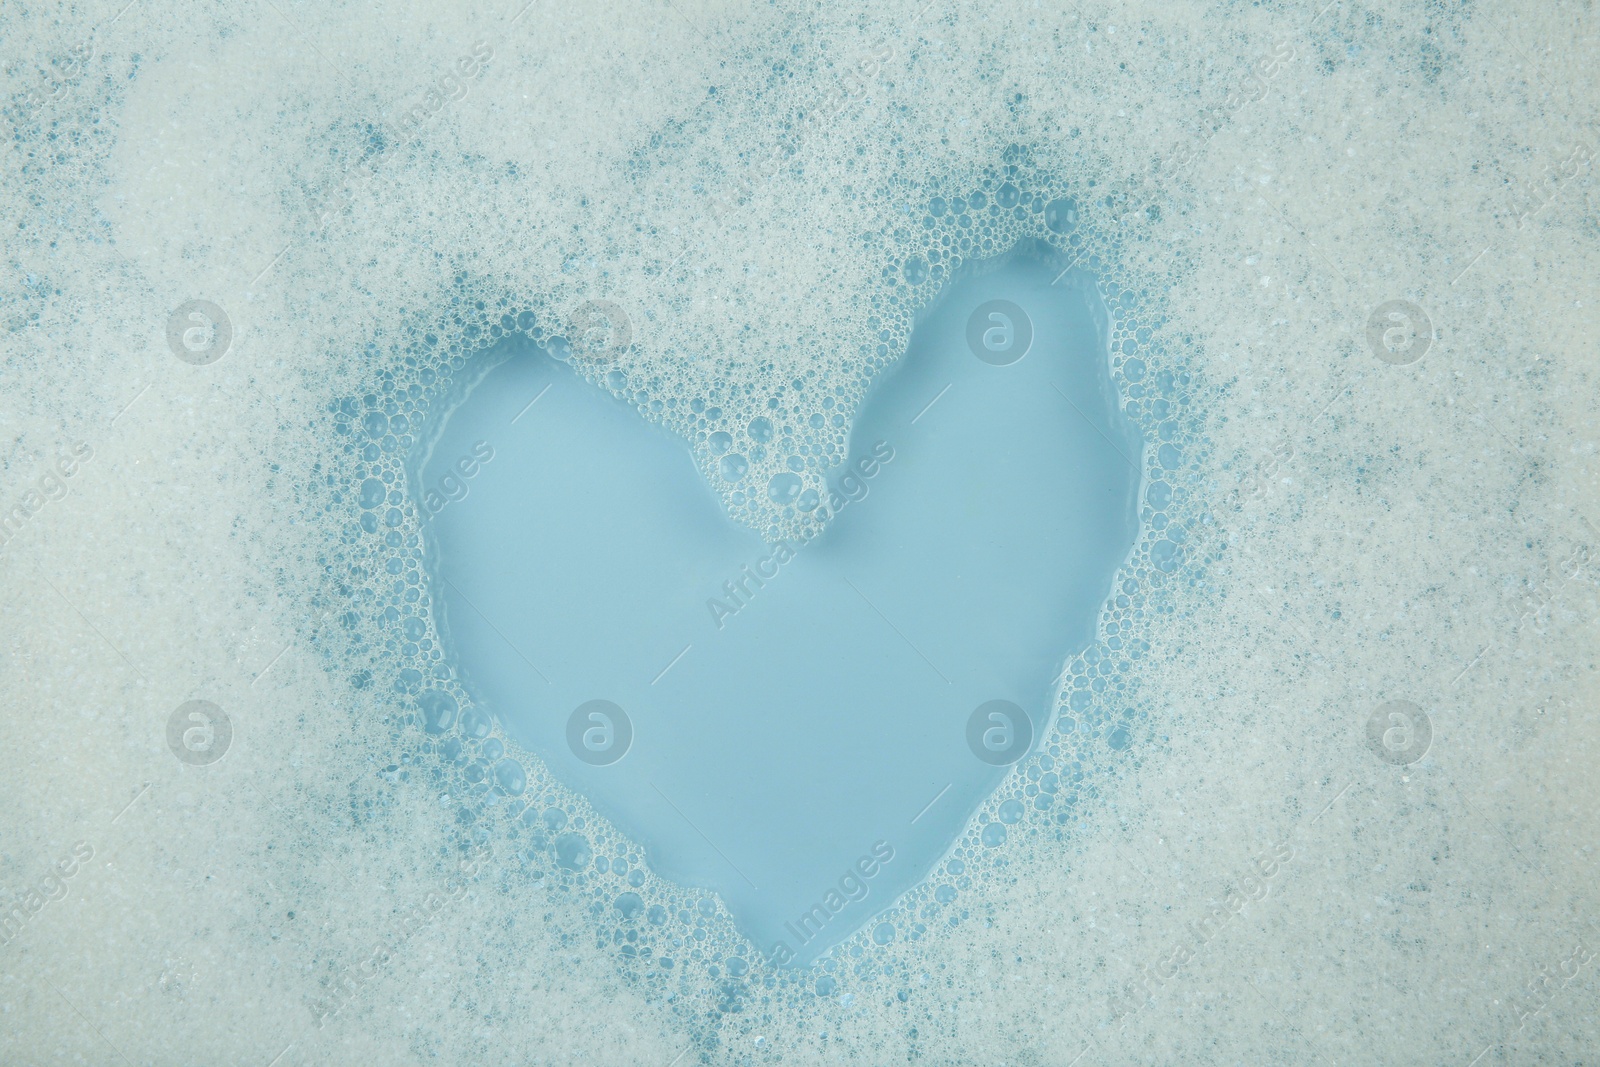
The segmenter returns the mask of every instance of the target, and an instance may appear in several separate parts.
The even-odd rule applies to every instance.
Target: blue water
[[[812,501],[792,478],[749,488],[833,513],[825,531],[809,543],[772,545],[728,518],[684,443],[525,340],[507,340],[481,356],[481,373],[435,416],[431,446],[412,464],[443,642],[472,697],[645,849],[651,867],[667,879],[716,891],[747,936],[774,961],[804,963],[852,933],[927,874],[998,781],[1046,728],[1062,663],[1091,642],[1100,607],[1135,537],[1141,439],[1118,405],[1107,367],[1106,316],[1091,282],[1036,247],[979,266],[951,284],[915,331],[907,355],[870,391],[851,435],[848,461],[827,475],[832,492]],[[579,838],[568,838],[563,860],[576,868],[590,861]],[[716,476],[741,476],[738,457],[721,464]]]

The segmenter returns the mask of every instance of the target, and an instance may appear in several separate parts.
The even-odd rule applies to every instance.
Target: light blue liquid
[[[442,639],[469,693],[566,782],[643,845],[654,871],[678,883],[714,889],[755,946],[779,962],[806,962],[855,931],[929,872],[1005,773],[969,748],[968,721],[979,704],[1002,698],[1025,708],[1036,740],[1048,726],[1061,665],[1093,640],[1099,611],[1135,538],[1142,441],[1119,405],[1109,376],[1104,308],[1083,275],[1066,274],[1042,247],[1016,253],[953,282],[915,332],[907,355],[872,388],[852,434],[848,464],[828,476],[844,504],[825,531],[783,563],[757,535],[731,521],[693,463],[687,445],[524,341],[507,341],[483,356],[486,372],[435,420],[433,446],[410,471],[414,498],[440,506],[423,526]],[[611,700],[632,720],[632,746],[620,761],[599,767],[576,758],[568,740],[568,718],[582,703]],[[1033,325],[1028,354],[1006,366],[980,360],[967,342],[972,311],[995,297],[1020,305]]]

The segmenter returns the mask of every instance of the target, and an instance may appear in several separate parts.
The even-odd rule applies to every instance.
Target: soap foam
[[[169,8],[148,0],[124,12],[11,5],[0,16],[7,247],[3,501],[14,500],[81,441],[95,451],[69,495],[38,510],[4,547],[8,681],[21,739],[5,758],[4,887],[25,887],[79,839],[118,862],[84,870],[6,946],[7,1059],[107,1058],[103,1038],[137,1058],[333,1057],[668,1062],[688,1047],[714,1060],[1071,1059],[1113,1016],[1142,964],[1165,958],[1168,874],[1215,892],[1263,846],[1316,817],[1327,882],[1412,899],[1369,872],[1415,858],[1370,844],[1398,810],[1417,810],[1397,778],[1374,776],[1361,734],[1368,709],[1397,691],[1430,700],[1441,734],[1418,852],[1472,857],[1457,908],[1483,899],[1540,921],[1486,961],[1474,936],[1425,930],[1425,960],[1392,960],[1356,931],[1337,934],[1354,974],[1315,988],[1276,968],[1268,1004],[1353,1004],[1379,967],[1482,978],[1481,992],[1374,1027],[1400,1059],[1507,1038],[1482,1008],[1519,991],[1593,903],[1582,847],[1594,825],[1542,796],[1547,768],[1594,738],[1577,710],[1592,687],[1580,617],[1593,617],[1593,577],[1543,579],[1596,540],[1591,476],[1593,386],[1577,352],[1595,336],[1592,177],[1543,180],[1591,131],[1595,87],[1578,16],[1400,7],[1045,10],[878,4],[870,14],[725,10],[712,5],[461,8],[375,19],[365,6]],[[866,931],[807,983],[727,963],[738,938],[713,901],[663,887],[703,952],[699,971],[653,992],[559,866],[518,854],[583,822],[591,850],[642,868],[638,852],[528,766],[523,811],[464,800],[459,771],[419,753],[417,709],[393,684],[443,686],[421,611],[418,542],[403,493],[395,526],[361,527],[361,483],[397,468],[429,391],[507,329],[582,341],[575,368],[686,439],[733,517],[771,539],[815,532],[764,489],[797,456],[805,488],[842,455],[855,411],[948,271],[1027,234],[1082,251],[1113,310],[1132,292],[1113,344],[1121,388],[1173,377],[1134,412],[1148,431],[1173,433],[1170,518],[1187,540],[1149,534],[1102,622],[1103,640],[1069,670],[1048,770],[1079,793],[1075,824],[1024,816],[1031,763],[979,813],[938,877],[900,905],[888,945]],[[1232,987],[1226,998],[1134,1017],[1149,1056],[1205,1058],[1217,1041],[1282,1058],[1280,1019]],[[239,726],[235,752],[211,769],[180,766],[164,746],[167,715],[194,695],[223,703]],[[1396,296],[1428,306],[1439,341],[1412,373],[1395,373],[1366,350],[1367,312]],[[229,351],[195,367],[167,347],[171,313],[201,297],[230,316]],[[932,202],[997,195],[1010,180],[1031,206],[962,242]],[[1317,883],[1290,877],[1277,938],[1319,958]],[[454,888],[474,843],[496,854],[424,933],[394,938],[396,913]],[[1555,915],[1473,814],[1484,809],[1563,886]],[[1482,725],[1517,693],[1558,712],[1527,719],[1512,753]],[[1207,522],[1285,436],[1295,447],[1284,474]],[[1337,1058],[1363,1054],[1340,1014],[1292,1011]],[[493,56],[434,108],[429,94],[482,42]],[[1540,759],[1490,800],[1471,790],[1531,747]],[[390,421],[373,461],[351,456],[357,425],[375,411]],[[1077,247],[1031,204],[1077,201]],[[317,1015],[348,971],[373,972],[325,1026]],[[1585,1047],[1553,1022],[1533,1038],[1551,1059]],[[1227,825],[1217,839],[1167,815],[1172,801]],[[944,933],[915,943],[903,934],[937,904]],[[1259,60],[1293,50],[1258,96]],[[750,464],[737,483],[719,472],[731,452]],[[616,349],[612,305],[627,315],[628,347]],[[1554,605],[1522,624],[1530,588]],[[420,105],[414,140],[389,143]]]

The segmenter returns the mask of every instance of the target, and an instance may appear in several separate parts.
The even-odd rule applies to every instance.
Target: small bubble
[[[779,505],[787,505],[795,502],[802,490],[802,482],[798,475],[786,472],[774,475],[768,482],[767,495],[772,502]]]
[[[418,695],[416,702],[423,715],[423,723],[425,731],[430,734],[442,734],[454,725],[460,705],[451,694],[442,690],[431,690]]]
[[[467,736],[481,739],[487,737],[492,727],[492,721],[486,713],[477,707],[469,707],[460,714],[459,728],[462,733]]]
[[[526,774],[520,763],[513,758],[500,759],[495,765],[494,770],[495,779],[501,790],[512,796],[519,795],[523,792],[526,786]]]
[[[621,914],[624,919],[630,921],[638,919],[645,912],[645,906],[641,897],[637,893],[622,893],[614,899],[613,905],[616,911]]]
[[[738,453],[732,453],[723,457],[719,466],[719,471],[723,479],[730,483],[736,483],[742,480],[748,471],[749,463],[745,456]]]
[[[593,854],[588,838],[578,833],[564,833],[556,839],[555,850],[557,865],[563,869],[571,871],[580,871],[591,865]]]
[[[1071,198],[1060,198],[1047,203],[1044,209],[1044,224],[1054,233],[1064,234],[1075,228],[1079,220],[1079,209],[1076,201]]]
[[[375,478],[368,478],[363,481],[360,488],[360,506],[364,509],[373,510],[383,503],[387,495],[387,490],[383,482]]]

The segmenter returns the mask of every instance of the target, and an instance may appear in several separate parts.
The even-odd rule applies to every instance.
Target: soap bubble
[[[442,690],[430,690],[419,695],[416,699],[417,706],[422,713],[424,729],[430,734],[442,734],[454,725],[459,706],[455,698],[449,693]]]
[[[495,779],[500,788],[509,795],[519,795],[524,791],[527,781],[526,774],[521,764],[515,759],[505,758],[498,761],[494,766]]]
[[[489,716],[478,707],[469,707],[460,714],[459,729],[464,735],[475,738],[484,738],[488,736],[492,727],[492,722]]]
[[[1044,223],[1053,233],[1064,234],[1076,227],[1079,220],[1079,211],[1077,203],[1074,199],[1069,197],[1051,200],[1044,208]]]
[[[801,492],[802,482],[798,475],[786,472],[774,475],[768,482],[767,491],[768,496],[774,503],[786,505],[794,502]]]
[[[557,838],[555,844],[555,853],[557,865],[564,870],[573,871],[580,871],[590,866],[593,859],[593,853],[588,837],[579,833],[564,833]]]
[[[645,911],[644,901],[638,894],[629,892],[618,895],[613,902],[614,909],[626,920],[632,921],[640,917]]]

